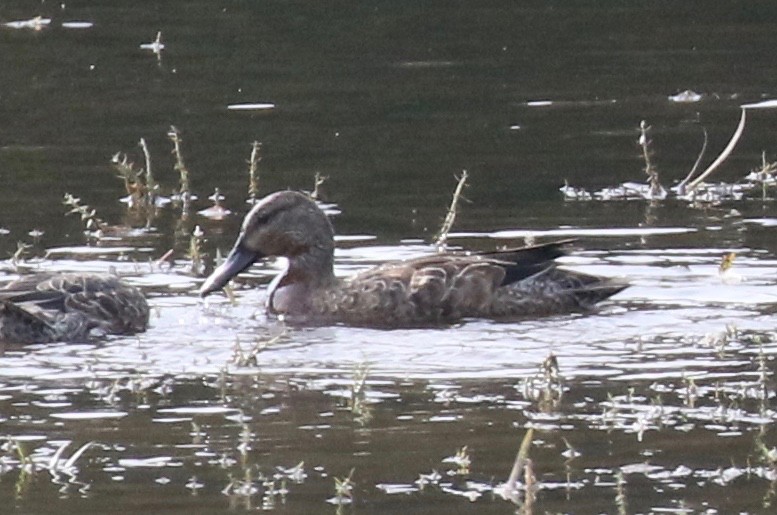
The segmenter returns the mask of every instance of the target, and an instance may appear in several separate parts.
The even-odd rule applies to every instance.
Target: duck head
[[[198,291],[203,298],[226,285],[231,278],[245,270],[258,260],[267,257],[286,257],[290,262],[285,276],[294,281],[307,282],[318,280],[327,280],[333,276],[334,232],[329,220],[313,200],[304,194],[292,191],[283,191],[268,195],[255,204],[244,220],[238,238],[226,259],[206,280]]]

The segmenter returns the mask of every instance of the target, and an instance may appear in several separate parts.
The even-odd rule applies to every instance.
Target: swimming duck
[[[564,248],[570,240],[517,249],[467,254],[445,253],[384,264],[344,279],[336,278],[334,272],[334,231],[327,217],[309,196],[294,191],[280,191],[261,199],[246,216],[236,243],[226,259],[206,280],[199,290],[202,297],[222,288],[233,277],[264,257],[281,256],[288,259],[287,268],[272,281],[268,291],[267,311],[293,323],[316,325],[339,324],[389,328],[430,326],[453,323],[465,318],[481,318],[506,320],[588,310],[597,303],[623,290],[628,285],[619,281],[558,268],[554,260],[565,254]]]
[[[22,344],[60,342],[82,342],[91,341],[110,334],[131,334],[145,331],[149,320],[149,308],[145,298],[138,289],[123,282],[117,276],[92,274],[63,273],[59,274],[34,274],[17,280],[0,289],[0,342]]]

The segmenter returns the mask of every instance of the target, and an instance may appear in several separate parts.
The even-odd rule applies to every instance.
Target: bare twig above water
[[[322,196],[322,191],[321,186],[328,180],[328,176],[324,176],[319,173],[321,172],[316,172],[314,176],[314,188],[310,196],[314,200],[320,201]]]
[[[447,243],[448,235],[455,221],[458,210],[458,202],[462,196],[462,192],[467,180],[468,176],[467,170],[462,170],[461,176],[457,178],[458,182],[454,192],[452,200],[449,208],[443,223],[436,239],[435,244],[440,251],[444,250]]]
[[[688,184],[686,188],[686,193],[691,193],[695,189],[714,171],[727,159],[734,149],[740,138],[744,130],[746,121],[746,109],[742,108],[740,121],[730,141],[718,157],[710,164],[708,168],[695,179]]]
[[[521,489],[519,481],[519,477],[527,464],[529,460],[529,453],[533,437],[533,429],[529,428],[522,441],[509,476],[500,493],[503,499],[508,500],[516,504],[521,504],[520,493]]]
[[[700,165],[707,148],[708,142],[708,133],[706,128],[702,127],[704,138],[702,147],[692,168],[684,179],[678,184],[677,189],[679,195],[685,195],[686,191],[686,186],[687,184],[695,174],[698,169]]]

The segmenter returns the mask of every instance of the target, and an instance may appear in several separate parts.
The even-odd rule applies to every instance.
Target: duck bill
[[[232,250],[222,264],[214,270],[202,285],[199,291],[200,296],[204,297],[215,291],[222,289],[229,281],[229,280],[249,267],[256,261],[262,257],[259,253],[247,250],[238,243]]]

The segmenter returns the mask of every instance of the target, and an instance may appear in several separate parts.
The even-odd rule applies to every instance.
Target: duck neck
[[[312,247],[306,252],[288,258],[289,264],[283,279],[281,285],[297,284],[312,289],[317,289],[329,287],[335,283],[335,279],[333,263],[334,259],[334,251],[333,247],[321,246],[319,247]]]
[[[324,290],[333,286],[336,282],[333,269],[333,248],[328,251],[320,249],[286,258],[288,262],[287,270],[275,278],[269,287],[269,293],[267,301],[267,308],[270,313],[281,314],[305,314],[311,310],[311,300],[313,291]]]

